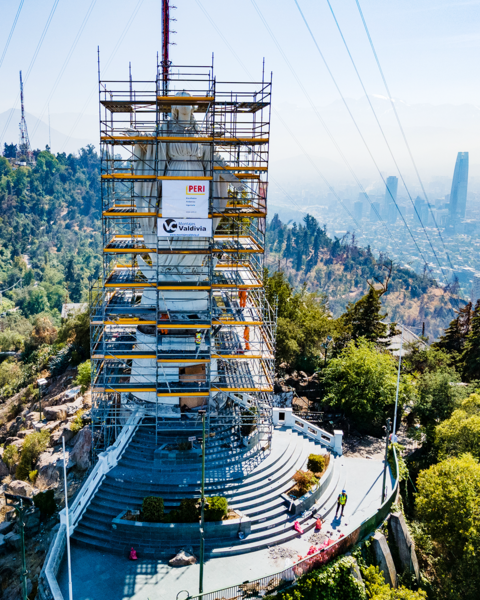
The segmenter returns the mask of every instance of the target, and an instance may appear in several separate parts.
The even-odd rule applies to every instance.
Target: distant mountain
[[[70,130],[77,118],[78,114],[62,115],[52,114],[50,118],[52,151],[56,153],[62,151],[69,153],[78,152],[79,148],[84,147],[92,143],[98,147],[98,121],[89,116],[83,117],[75,131],[76,135],[82,134],[86,137],[72,137],[68,139]],[[49,142],[48,116],[46,114],[41,121],[30,113],[26,112],[25,116],[31,144],[33,149],[44,149]],[[21,111],[15,108],[1,143],[2,152],[4,143],[18,143],[19,135],[19,124],[21,117]],[[11,110],[0,113],[0,135],[1,135],[10,116]],[[93,135],[96,127],[97,134]],[[90,125],[91,120],[94,126]]]

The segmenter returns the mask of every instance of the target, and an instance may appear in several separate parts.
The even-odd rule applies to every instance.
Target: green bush
[[[308,458],[307,467],[308,471],[310,471],[315,474],[323,472],[326,466],[327,461],[326,460],[326,456],[314,454],[310,454]]]
[[[56,504],[54,496],[54,491],[55,490],[51,489],[44,492],[41,492],[34,496],[33,499],[35,506],[40,510],[42,518],[47,518],[55,514],[56,510]]]
[[[187,498],[182,500],[180,505],[178,517],[179,521],[185,523],[189,523],[198,522],[200,512],[198,507],[199,503],[198,499],[191,498]]]
[[[163,498],[159,497],[150,496],[144,498],[142,505],[143,520],[147,522],[152,522],[157,523],[162,521],[164,513],[164,503]]]
[[[314,475],[311,471],[305,471],[299,470],[294,474],[293,478],[298,488],[300,495],[303,495],[309,491],[313,486],[317,484],[319,480]]]
[[[29,473],[29,480],[34,484],[38,475],[38,470],[34,470]]]
[[[45,451],[48,446],[50,434],[48,431],[42,431],[40,432],[36,432],[26,436],[22,449],[19,463],[17,468],[16,475],[17,479],[27,480],[31,471],[33,472],[35,463],[40,454]]]
[[[209,522],[212,521],[220,521],[227,516],[228,512],[228,502],[226,498],[221,496],[213,496],[215,497],[206,498],[205,512],[204,510],[205,521]]]
[[[91,384],[91,363],[89,359],[78,366],[77,376],[74,383],[81,386],[81,391],[82,395],[90,386]]]
[[[84,426],[84,422],[82,418],[82,417],[85,412],[86,411],[81,409],[76,412],[75,417],[71,423],[70,426],[70,430],[75,434],[79,432]]]
[[[14,466],[18,463],[20,455],[17,447],[13,445],[8,445],[4,451],[3,457],[3,461],[10,470],[12,470]]]

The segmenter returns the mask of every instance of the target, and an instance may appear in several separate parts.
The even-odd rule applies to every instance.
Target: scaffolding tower
[[[191,428],[198,420],[198,410],[207,410],[209,428],[229,419],[238,423],[248,415],[271,436],[271,395],[273,391],[276,314],[266,300],[264,286],[264,260],[270,121],[271,80],[252,83],[216,82],[212,66],[171,66],[166,77],[163,62],[158,64],[155,81],[107,81],[99,80],[103,255],[103,275],[91,288],[92,423],[97,450],[112,444],[120,423],[131,408],[140,406],[149,424],[155,423],[155,430]]]

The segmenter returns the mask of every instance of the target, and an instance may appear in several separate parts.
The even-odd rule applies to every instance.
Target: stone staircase
[[[307,514],[304,518],[291,515],[287,502],[280,496],[291,487],[293,474],[306,466],[308,455],[319,451],[320,445],[289,429],[275,428],[268,448],[258,445],[253,449],[246,449],[232,426],[216,430],[215,437],[210,439],[206,451],[206,496],[221,495],[226,497],[231,508],[238,510],[251,519],[251,532],[244,540],[207,536],[205,540],[206,555],[211,557],[233,555],[256,550],[288,541],[298,535],[293,528],[294,521],[298,519],[306,531],[314,526],[315,518]],[[152,495],[163,497],[166,511],[179,506],[181,498],[200,497],[201,465],[184,464],[170,465],[160,470],[154,467],[154,452],[160,446],[178,437],[178,432],[159,432],[156,442],[154,428],[144,424],[139,427],[117,466],[107,474],[72,536],[76,543],[95,547],[110,552],[126,553],[132,545],[143,555],[169,558],[186,545],[191,545],[198,552],[198,538],[196,533],[190,544],[182,543],[172,535],[155,539],[138,528],[127,538],[125,534],[112,528],[112,519],[127,509],[140,510],[144,496]],[[330,483],[317,503],[315,512],[323,516],[333,508],[339,490],[343,484],[339,459],[332,456],[334,469]],[[197,430],[193,432],[182,432],[181,437],[200,434]]]

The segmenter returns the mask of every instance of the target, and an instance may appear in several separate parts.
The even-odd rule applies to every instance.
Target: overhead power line
[[[78,31],[70,49],[66,57],[59,74],[56,79],[47,99],[40,116],[37,121],[32,133],[30,138],[33,138],[39,126],[44,115],[65,71],[88,21],[89,18],[92,12],[97,0],[92,0]]]
[[[442,236],[438,226],[433,212],[430,205],[426,191],[414,158],[408,141],[394,102],[382,68],[362,10],[360,5],[359,0],[355,0],[363,24],[373,53],[389,99],[403,138],[412,163],[433,219],[437,231],[442,243],[449,264],[452,269],[454,268],[452,264]]]
[[[421,225],[427,239],[436,259],[444,279],[446,279],[444,272],[430,238],[411,195],[402,172],[394,155],[383,128],[371,101],[348,45],[345,38],[332,6],[330,0],[326,0],[350,59],[373,114],[389,152],[405,188],[416,215]],[[397,203],[395,203],[396,208],[405,223],[403,216]],[[394,198],[388,186],[387,185],[387,190],[388,190],[392,199]]]
[[[129,29],[133,22],[144,1],[145,0],[138,0],[137,4],[130,16],[125,27],[122,32],[108,60],[104,69],[107,70],[112,62]],[[61,153],[70,140],[73,134],[80,122],[94,94],[98,90],[97,83],[92,89],[83,107],[81,112],[78,116],[60,150]]]
[[[330,184],[318,167],[313,161],[302,145],[287,125],[276,109],[272,107],[275,116],[281,123],[298,146],[307,159],[317,171],[322,180],[339,202],[350,217],[355,225],[360,228],[360,226],[343,202],[335,190]],[[243,69],[249,78],[253,81],[252,75],[222,32],[218,27],[200,1],[201,0],[196,0],[197,4],[210,22],[232,54]],[[272,182],[276,184],[287,197],[290,200],[300,209],[298,204],[277,181],[272,179]]]
[[[316,48],[337,90],[348,113],[351,118],[364,145],[389,193],[392,200],[397,207],[407,230],[409,233],[419,254],[422,258],[424,263],[431,273],[431,269],[413,234],[400,210],[399,210],[395,199],[392,194],[374,157],[364,136],[361,131],[335,78],[325,58],[305,16],[297,0],[294,1]],[[377,216],[384,224],[391,237],[393,237],[388,227],[375,209]],[[373,203],[371,203],[372,207],[373,209]]]
[[[308,101],[312,109],[322,125],[325,131],[334,145],[350,173],[356,182],[363,195],[369,202],[373,211],[378,219],[383,225],[392,239],[393,237],[392,233],[378,211],[352,167],[340,147],[314,103],[282,48],[255,1],[256,0],[252,0],[252,3],[268,32],[285,61],[291,72]],[[399,248],[400,255],[403,255],[403,250]]]
[[[43,30],[29,66],[24,79],[25,83],[26,83],[35,63],[52,20],[57,8],[59,0],[55,0],[46,23]],[[0,137],[0,145],[3,141],[4,137],[12,118],[20,97],[20,93],[18,93],[13,107],[10,112],[10,113]]]
[[[11,40],[16,27],[17,22],[25,0],[21,0],[20,4],[18,8],[17,12],[4,48],[4,49],[0,58],[0,68],[1,68]]]

